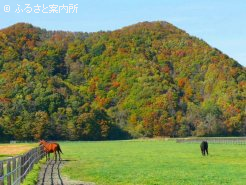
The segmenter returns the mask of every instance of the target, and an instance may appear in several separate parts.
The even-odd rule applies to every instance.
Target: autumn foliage
[[[245,68],[218,50],[211,47],[203,41],[194,37],[166,22],[144,22],[114,31],[93,33],[50,31],[38,28],[28,24],[20,23],[0,31],[0,139],[7,139],[30,140],[42,138],[47,139],[86,140],[122,139],[132,137],[177,136],[195,136],[246,135],[245,105],[246,101],[246,75]]]

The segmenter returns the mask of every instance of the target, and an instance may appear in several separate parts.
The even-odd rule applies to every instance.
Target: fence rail
[[[182,138],[176,139],[176,142],[179,143],[199,143],[205,140],[209,142],[210,143],[221,144],[219,143],[224,144],[235,144],[246,145],[246,137],[230,138],[219,138],[207,137],[204,137],[200,138]]]
[[[20,185],[23,181],[26,176],[32,169],[34,164],[36,163],[45,156],[45,154],[41,146],[36,148],[34,148],[25,154],[21,155],[11,158],[5,159],[0,161],[0,185],[5,185],[3,184],[12,185]]]

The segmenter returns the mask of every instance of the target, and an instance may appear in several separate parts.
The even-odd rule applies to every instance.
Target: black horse
[[[207,155],[206,154],[206,152],[208,156],[208,142],[206,141],[202,141],[202,143],[200,145],[201,151],[203,156]]]

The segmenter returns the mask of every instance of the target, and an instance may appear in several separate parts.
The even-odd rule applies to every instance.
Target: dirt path
[[[41,170],[39,174],[39,177],[37,185],[96,185],[93,183],[83,182],[79,181],[69,180],[68,178],[64,177],[61,176],[60,168],[68,161],[57,161],[55,164],[55,161],[51,160],[44,165],[43,165]]]

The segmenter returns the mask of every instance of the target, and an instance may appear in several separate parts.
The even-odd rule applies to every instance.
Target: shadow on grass
[[[68,159],[64,159],[66,160],[61,160],[61,162],[65,161],[64,162],[77,161],[77,160],[70,159],[72,160]]]

